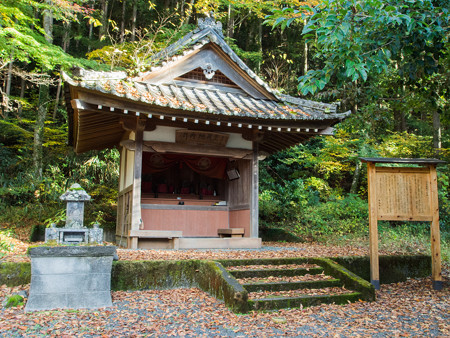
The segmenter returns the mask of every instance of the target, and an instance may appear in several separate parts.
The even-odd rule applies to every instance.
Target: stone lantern
[[[102,244],[103,230],[99,228],[98,224],[95,224],[93,229],[89,229],[84,226],[84,203],[90,200],[91,198],[81,186],[76,183],[71,186],[64,194],[60,196],[61,200],[66,201],[67,205],[66,210],[66,223],[64,228],[57,228],[52,223],[52,227],[46,229],[45,238],[46,242],[53,240],[60,244],[93,243]]]

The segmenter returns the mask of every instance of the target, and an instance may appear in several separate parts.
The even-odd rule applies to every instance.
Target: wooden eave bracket
[[[156,124],[151,120],[146,118],[144,119],[140,117],[128,116],[123,116],[125,117],[121,117],[120,123],[125,131],[136,131],[139,126],[145,131],[152,131],[156,129]]]

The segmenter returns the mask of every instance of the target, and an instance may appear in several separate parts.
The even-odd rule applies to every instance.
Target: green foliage
[[[68,1],[62,0],[58,1],[58,4],[48,3],[44,3],[32,0],[7,0],[0,3],[0,40],[0,68],[2,68],[11,61],[15,60],[29,64],[31,63],[35,64],[38,70],[44,71],[54,70],[58,65],[67,70],[76,64],[83,64],[84,62],[65,53],[61,48],[46,41],[45,36],[46,35],[40,21],[34,13],[46,10],[51,10],[54,18],[58,20],[69,21],[77,21],[77,14],[85,12],[83,8]]]
[[[4,253],[12,251],[13,247],[13,245],[10,239],[12,235],[12,231],[9,229],[5,229],[7,230],[0,230],[0,258],[2,257]]]
[[[321,203],[314,206],[309,206],[302,211],[297,221],[298,223],[295,229],[299,236],[307,237],[317,240],[323,240],[331,235],[336,236],[340,236],[352,233],[363,234],[367,228],[368,220],[368,206],[366,201],[355,195],[349,195],[344,198],[331,199],[325,203]]]
[[[15,307],[24,305],[24,298],[21,296],[17,294],[15,294],[8,297],[7,297],[6,301],[5,308]]]
[[[311,70],[305,75],[299,78],[300,82],[299,87],[303,94],[314,93],[322,89],[332,80],[342,84],[348,81],[366,81],[371,73],[379,74],[384,72],[396,62],[400,70],[400,75],[408,78],[413,81],[438,71],[437,61],[442,54],[443,42],[449,30],[449,11],[447,7],[441,7],[430,0],[410,1],[391,0],[387,1],[333,0],[324,0],[314,7],[303,9],[311,12],[303,31],[308,42],[317,44],[317,57],[324,61],[324,66],[317,70]],[[289,15],[294,9],[274,12],[274,25],[289,26],[291,22],[300,17]]]

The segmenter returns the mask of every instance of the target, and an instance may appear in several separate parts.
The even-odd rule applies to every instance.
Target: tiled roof
[[[214,19],[208,17],[199,22],[198,27],[179,40],[153,56],[151,59],[154,65],[151,69],[151,71],[155,71],[165,67],[176,61],[181,57],[201,48],[205,45],[212,42],[218,46],[244,71],[261,86],[270,93],[278,97],[278,92],[269,86],[250,69],[229,46],[224,39],[220,23],[214,21]],[[145,76],[145,74],[141,74],[141,76]]]
[[[239,117],[246,117],[271,120],[319,120],[342,119],[349,113],[336,114],[336,105],[304,100],[285,95],[280,96],[280,101],[256,99],[240,91],[225,90],[216,86],[208,86],[196,87],[194,83],[192,85],[175,81],[168,84],[152,84],[141,82],[135,82],[125,78],[125,74],[117,74],[112,78],[103,77],[95,72],[85,72],[81,81],[74,80],[65,75],[65,80],[71,85],[101,92],[143,103],[183,110],[192,111],[216,115],[219,120],[221,115]]]

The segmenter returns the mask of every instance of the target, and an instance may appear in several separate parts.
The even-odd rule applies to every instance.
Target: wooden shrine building
[[[116,147],[120,149],[120,174],[116,237],[118,245],[136,248],[259,248],[262,242],[258,236],[258,159],[262,157],[302,142],[315,135],[332,134],[332,127],[350,113],[337,113],[337,105],[314,102],[281,94],[272,89],[251,71],[224,41],[221,24],[209,18],[199,21],[198,28],[153,57],[151,71],[129,78],[125,72],[97,72],[78,69],[71,76],[65,75],[66,98],[69,102],[69,141],[78,154],[89,150]]]

